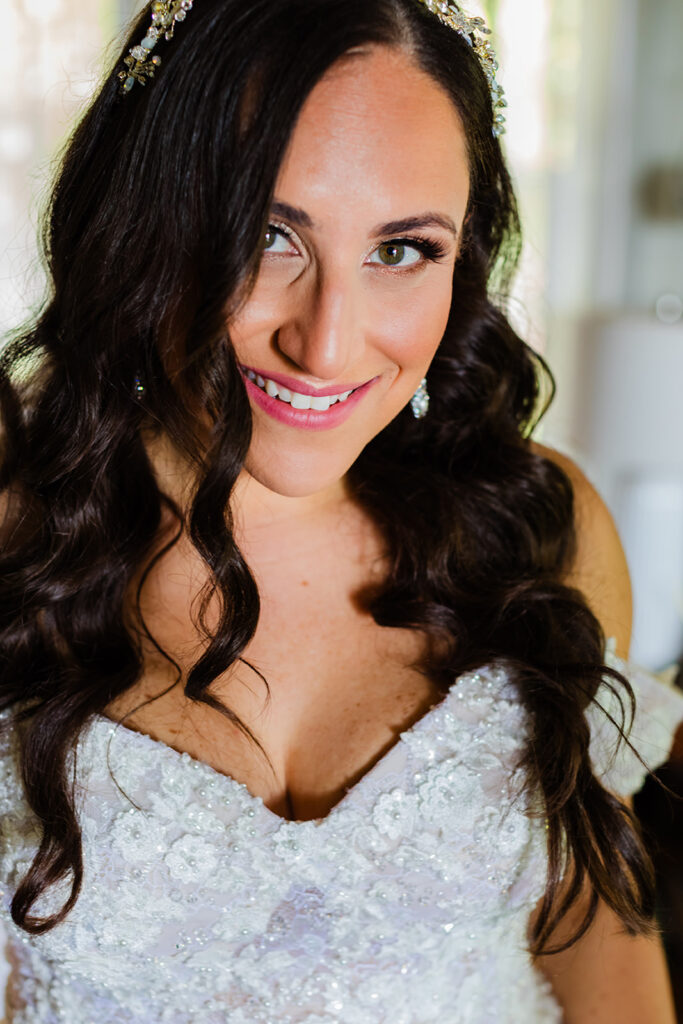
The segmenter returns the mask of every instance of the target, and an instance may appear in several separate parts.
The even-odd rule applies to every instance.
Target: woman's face
[[[245,469],[272,492],[291,497],[317,494],[338,485],[363,448],[406,406],[428,369],[443,334],[450,310],[453,270],[469,194],[469,172],[464,133],[457,113],[446,93],[401,51],[378,47],[338,62],[315,88],[303,108],[276,183],[275,198],[258,278],[249,298],[229,328],[251,403],[254,429]]]

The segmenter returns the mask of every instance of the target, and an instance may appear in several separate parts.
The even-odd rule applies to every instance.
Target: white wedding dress
[[[80,742],[76,768],[85,865],[83,888],[75,907],[60,927],[32,938],[10,923],[10,896],[29,865],[39,837],[18,778],[15,737],[5,731],[0,750],[0,916],[5,922],[10,970],[6,1015],[11,1024],[456,1024],[557,1024],[562,1015],[547,983],[533,967],[525,943],[528,919],[545,886],[544,822],[524,795],[516,763],[525,734],[525,716],[502,664],[459,676],[443,701],[412,726],[323,820],[284,822],[239,783],[153,739],[97,717]],[[650,766],[665,760],[676,721],[683,719],[683,697],[648,674],[609,655],[611,662],[629,676],[640,704],[631,739]],[[606,784],[623,795],[640,787],[645,770],[627,749],[613,758],[614,730],[599,712],[593,710],[593,760]],[[52,911],[61,905],[69,887],[63,885],[42,898],[35,911]]]

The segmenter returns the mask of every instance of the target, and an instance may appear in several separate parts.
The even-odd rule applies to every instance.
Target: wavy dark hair
[[[83,875],[82,848],[69,766],[78,737],[90,719],[139,680],[144,621],[131,626],[126,596],[141,572],[137,606],[149,567],[186,530],[211,574],[201,607],[218,598],[221,619],[207,637],[206,650],[181,682],[188,697],[226,714],[255,739],[208,687],[240,657],[258,625],[259,597],[256,583],[233,537],[229,500],[251,442],[250,406],[226,330],[226,312],[237,308],[254,281],[279,167],[303,102],[327,70],[347,53],[377,45],[399,48],[448,93],[459,113],[467,136],[471,191],[448,326],[429,372],[430,411],[418,422],[406,408],[367,445],[348,473],[354,496],[383,531],[390,555],[386,580],[364,598],[378,625],[423,630],[434,642],[421,667],[445,690],[456,674],[501,658],[509,665],[531,724],[524,758],[529,790],[541,794],[550,854],[547,890],[530,941],[532,952],[549,951],[555,925],[588,888],[592,899],[575,939],[587,929],[602,898],[632,933],[647,932],[653,909],[652,876],[630,814],[591,772],[586,711],[605,676],[632,701],[626,679],[604,665],[604,635],[581,593],[562,584],[575,552],[573,491],[560,467],[532,449],[529,437],[555,389],[549,372],[507,322],[504,302],[519,254],[519,223],[512,185],[496,138],[489,85],[468,43],[413,0],[202,0],[163,51],[163,67],[154,82],[122,98],[114,68],[65,149],[43,236],[52,290],[33,326],[14,337],[2,357],[0,383],[4,434],[0,485],[8,500],[0,565],[4,585],[0,602],[1,706],[20,721],[23,779],[28,802],[43,829],[39,850],[13,898],[12,917],[26,932],[43,933],[64,919],[78,897]],[[141,435],[149,425],[164,433],[196,469],[198,484],[187,514],[159,489]],[[38,918],[30,910],[47,887],[67,878],[71,896],[54,916]],[[170,511],[178,526],[159,552],[162,518]],[[125,51],[145,34],[148,12],[134,25]],[[198,412],[210,426],[209,440],[197,435]],[[146,381],[143,401],[134,397],[137,374]]]

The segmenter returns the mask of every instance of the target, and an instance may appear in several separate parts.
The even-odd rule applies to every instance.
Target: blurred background
[[[520,199],[526,240],[522,268],[513,299],[513,318],[520,332],[547,358],[558,382],[558,395],[538,438],[572,455],[603,494],[617,521],[632,572],[635,608],[632,658],[658,671],[679,661],[683,647],[683,367],[683,2],[674,0],[483,0],[466,4],[468,11],[484,15],[492,27],[509,105],[505,145]],[[0,337],[21,323],[38,304],[44,284],[34,240],[55,157],[105,69],[117,56],[123,26],[143,5],[134,0],[3,0],[0,69]],[[683,920],[683,857],[680,850],[663,914],[677,904],[678,921]],[[650,798],[643,811],[646,819],[657,797]]]

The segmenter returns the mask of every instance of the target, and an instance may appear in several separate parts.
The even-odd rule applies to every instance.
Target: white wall
[[[548,271],[549,359],[558,376],[559,398],[549,416],[544,439],[574,455],[607,499],[620,527],[633,578],[635,609],[633,657],[656,669],[683,652],[683,518],[680,493],[683,486],[683,426],[680,393],[683,376],[683,321],[676,322],[676,297],[683,301],[683,220],[653,221],[643,211],[639,199],[642,176],[654,165],[678,166],[683,179],[683,63],[679,57],[683,33],[683,6],[679,0],[603,0],[597,7],[584,0],[580,95],[576,110],[576,143],[568,161],[552,173]]]
[[[632,184],[635,196],[644,174],[653,166],[678,167],[683,178],[683,4],[680,0],[641,0],[638,21],[638,45],[636,57],[635,128],[632,150]],[[641,309],[653,310],[662,292],[676,293],[683,300],[683,212],[676,220],[662,221],[645,218],[637,201],[633,205],[631,233],[624,284],[624,291],[631,304]]]

